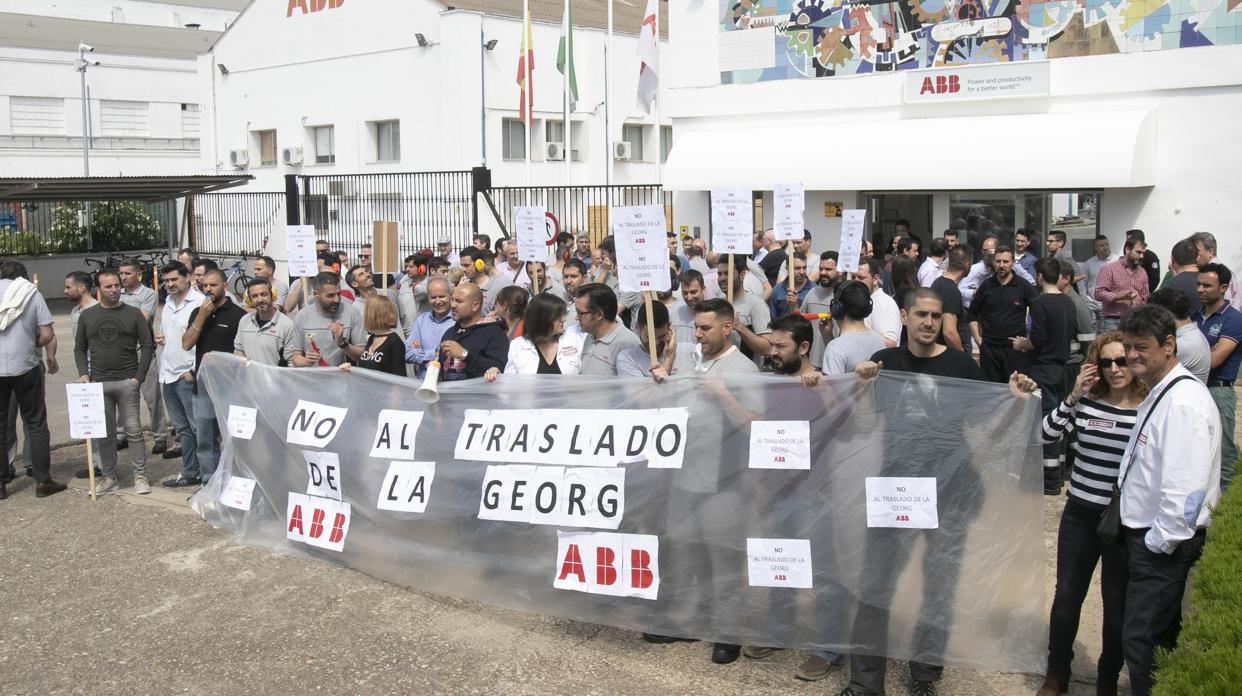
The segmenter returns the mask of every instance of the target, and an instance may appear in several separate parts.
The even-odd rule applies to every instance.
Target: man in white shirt
[[[943,272],[943,262],[948,250],[948,243],[942,238],[934,238],[929,246],[929,255],[923,262],[918,271],[918,279],[921,286],[930,288],[935,279],[941,276]]]
[[[1102,316],[1102,307],[1099,301],[1094,298],[1097,277],[1104,265],[1116,260],[1117,256],[1111,253],[1109,238],[1103,234],[1095,236],[1094,245],[1095,255],[1082,264],[1082,271],[1085,275],[1086,292],[1084,296],[1090,306],[1094,320],[1098,324]]]
[[[437,241],[437,256],[446,260],[450,267],[458,265],[460,260],[459,254],[454,250],[452,238],[446,236],[442,236]]]
[[[855,274],[855,279],[865,284],[870,291],[873,305],[871,313],[864,321],[865,325],[879,334],[888,348],[897,347],[902,325],[900,311],[895,301],[882,290],[882,280],[880,263],[873,257],[863,257],[859,262],[858,270]]]
[[[1173,649],[1179,631],[1184,590],[1189,571],[1202,552],[1211,511],[1220,499],[1221,449],[1221,419],[1208,389],[1177,362],[1175,318],[1166,308],[1146,304],[1125,314],[1120,326],[1129,370],[1151,390],[1138,409],[1138,427],[1132,431],[1121,464],[1120,514],[1128,557],[1129,578],[1122,634],[1124,659],[1129,669],[1132,695],[1145,696],[1151,693],[1156,648]]]
[[[163,483],[168,487],[194,486],[200,482],[197,458],[197,436],[193,402],[195,349],[183,349],[183,336],[189,325],[190,317],[194,310],[203,304],[206,296],[191,287],[191,271],[179,262],[172,262],[163,267],[161,273],[167,292],[159,330],[155,335],[155,343],[163,347],[159,357],[158,380],[180,447],[169,448],[162,454],[166,459],[182,457],[182,468],[179,476]]]

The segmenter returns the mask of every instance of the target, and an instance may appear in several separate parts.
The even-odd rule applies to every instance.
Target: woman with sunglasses
[[[1097,668],[1097,694],[1117,695],[1117,682],[1123,663],[1121,636],[1127,578],[1127,566],[1123,547],[1105,544],[1095,533],[1101,514],[1110,500],[1130,431],[1135,427],[1137,407],[1146,395],[1146,388],[1128,369],[1119,331],[1103,333],[1089,347],[1087,358],[1069,396],[1042,421],[1043,443],[1052,444],[1076,432],[1075,457],[1066,502],[1058,532],[1056,588],[1050,616],[1049,657],[1046,678],[1036,696],[1055,696],[1068,690],[1073,652],[1081,611],[1097,562],[1102,563],[1101,592],[1103,603],[1103,645]]]

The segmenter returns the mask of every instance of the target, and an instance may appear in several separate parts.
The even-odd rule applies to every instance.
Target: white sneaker
[[[145,475],[135,475],[134,485],[135,493],[139,495],[147,495],[152,491]]]
[[[104,476],[96,480],[96,495],[102,495],[119,490],[119,482],[114,478]]]

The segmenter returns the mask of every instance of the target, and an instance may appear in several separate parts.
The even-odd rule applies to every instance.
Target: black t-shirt
[[[364,346],[364,351],[357,361],[357,365],[362,368],[380,371],[399,376],[406,376],[406,370],[404,356],[404,343],[396,333],[389,333],[374,351],[369,350],[376,338],[376,334],[370,334]]]
[[[1161,274],[1161,269],[1159,257],[1148,248],[1144,253],[1142,261],[1142,265],[1148,276],[1148,285],[1149,291],[1153,291],[1160,286]]]
[[[895,347],[878,351],[871,357],[871,361],[884,363],[882,369],[982,381],[988,380],[977,363],[963,352],[947,347],[939,355],[929,358],[922,358],[914,356],[907,347]]]
[[[1023,335],[1026,331],[1026,314],[1031,302],[1037,297],[1036,289],[1024,279],[1013,275],[1007,284],[1001,284],[994,275],[985,279],[973,296],[969,312],[971,321],[979,321],[984,344],[994,346],[1009,346],[1011,337]]]
[[[1072,299],[1063,293],[1045,293],[1034,299],[1030,304],[1031,329],[1029,338],[1036,348],[1030,355],[1031,363],[1041,365],[1064,365],[1070,356],[1070,343],[1075,338],[1077,323],[1077,309]]]
[[[957,283],[943,276],[935,278],[930,287],[942,300],[942,313],[946,315],[953,314],[957,320],[957,326],[959,333],[966,324],[961,293]],[[943,334],[936,339],[938,343],[945,344]]]
[[[783,249],[774,249],[767,254],[757,263],[763,270],[768,281],[772,286],[777,284],[781,267],[785,265],[787,260],[786,254]]]
[[[241,320],[246,316],[246,312],[234,303],[226,296],[223,304],[216,309],[202,327],[195,346],[195,368],[200,367],[203,356],[209,352],[223,352],[231,354],[234,352],[236,334]],[[194,324],[202,307],[193,309],[189,319],[190,324]]]
[[[1186,271],[1175,275],[1165,282],[1165,286],[1176,288],[1184,292],[1189,299],[1190,303],[1189,315],[1193,316],[1195,312],[1202,310],[1202,304],[1197,293],[1197,285],[1198,271]]]

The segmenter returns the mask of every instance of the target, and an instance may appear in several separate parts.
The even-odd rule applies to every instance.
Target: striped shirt
[[[1122,409],[1084,395],[1071,409],[1062,401],[1042,422],[1043,443],[1050,444],[1058,441],[1077,431],[1077,439],[1074,445],[1075,458],[1068,493],[1072,500],[1102,510],[1110,501],[1113,488],[1119,478],[1119,468],[1130,433],[1136,422],[1137,409]]]

